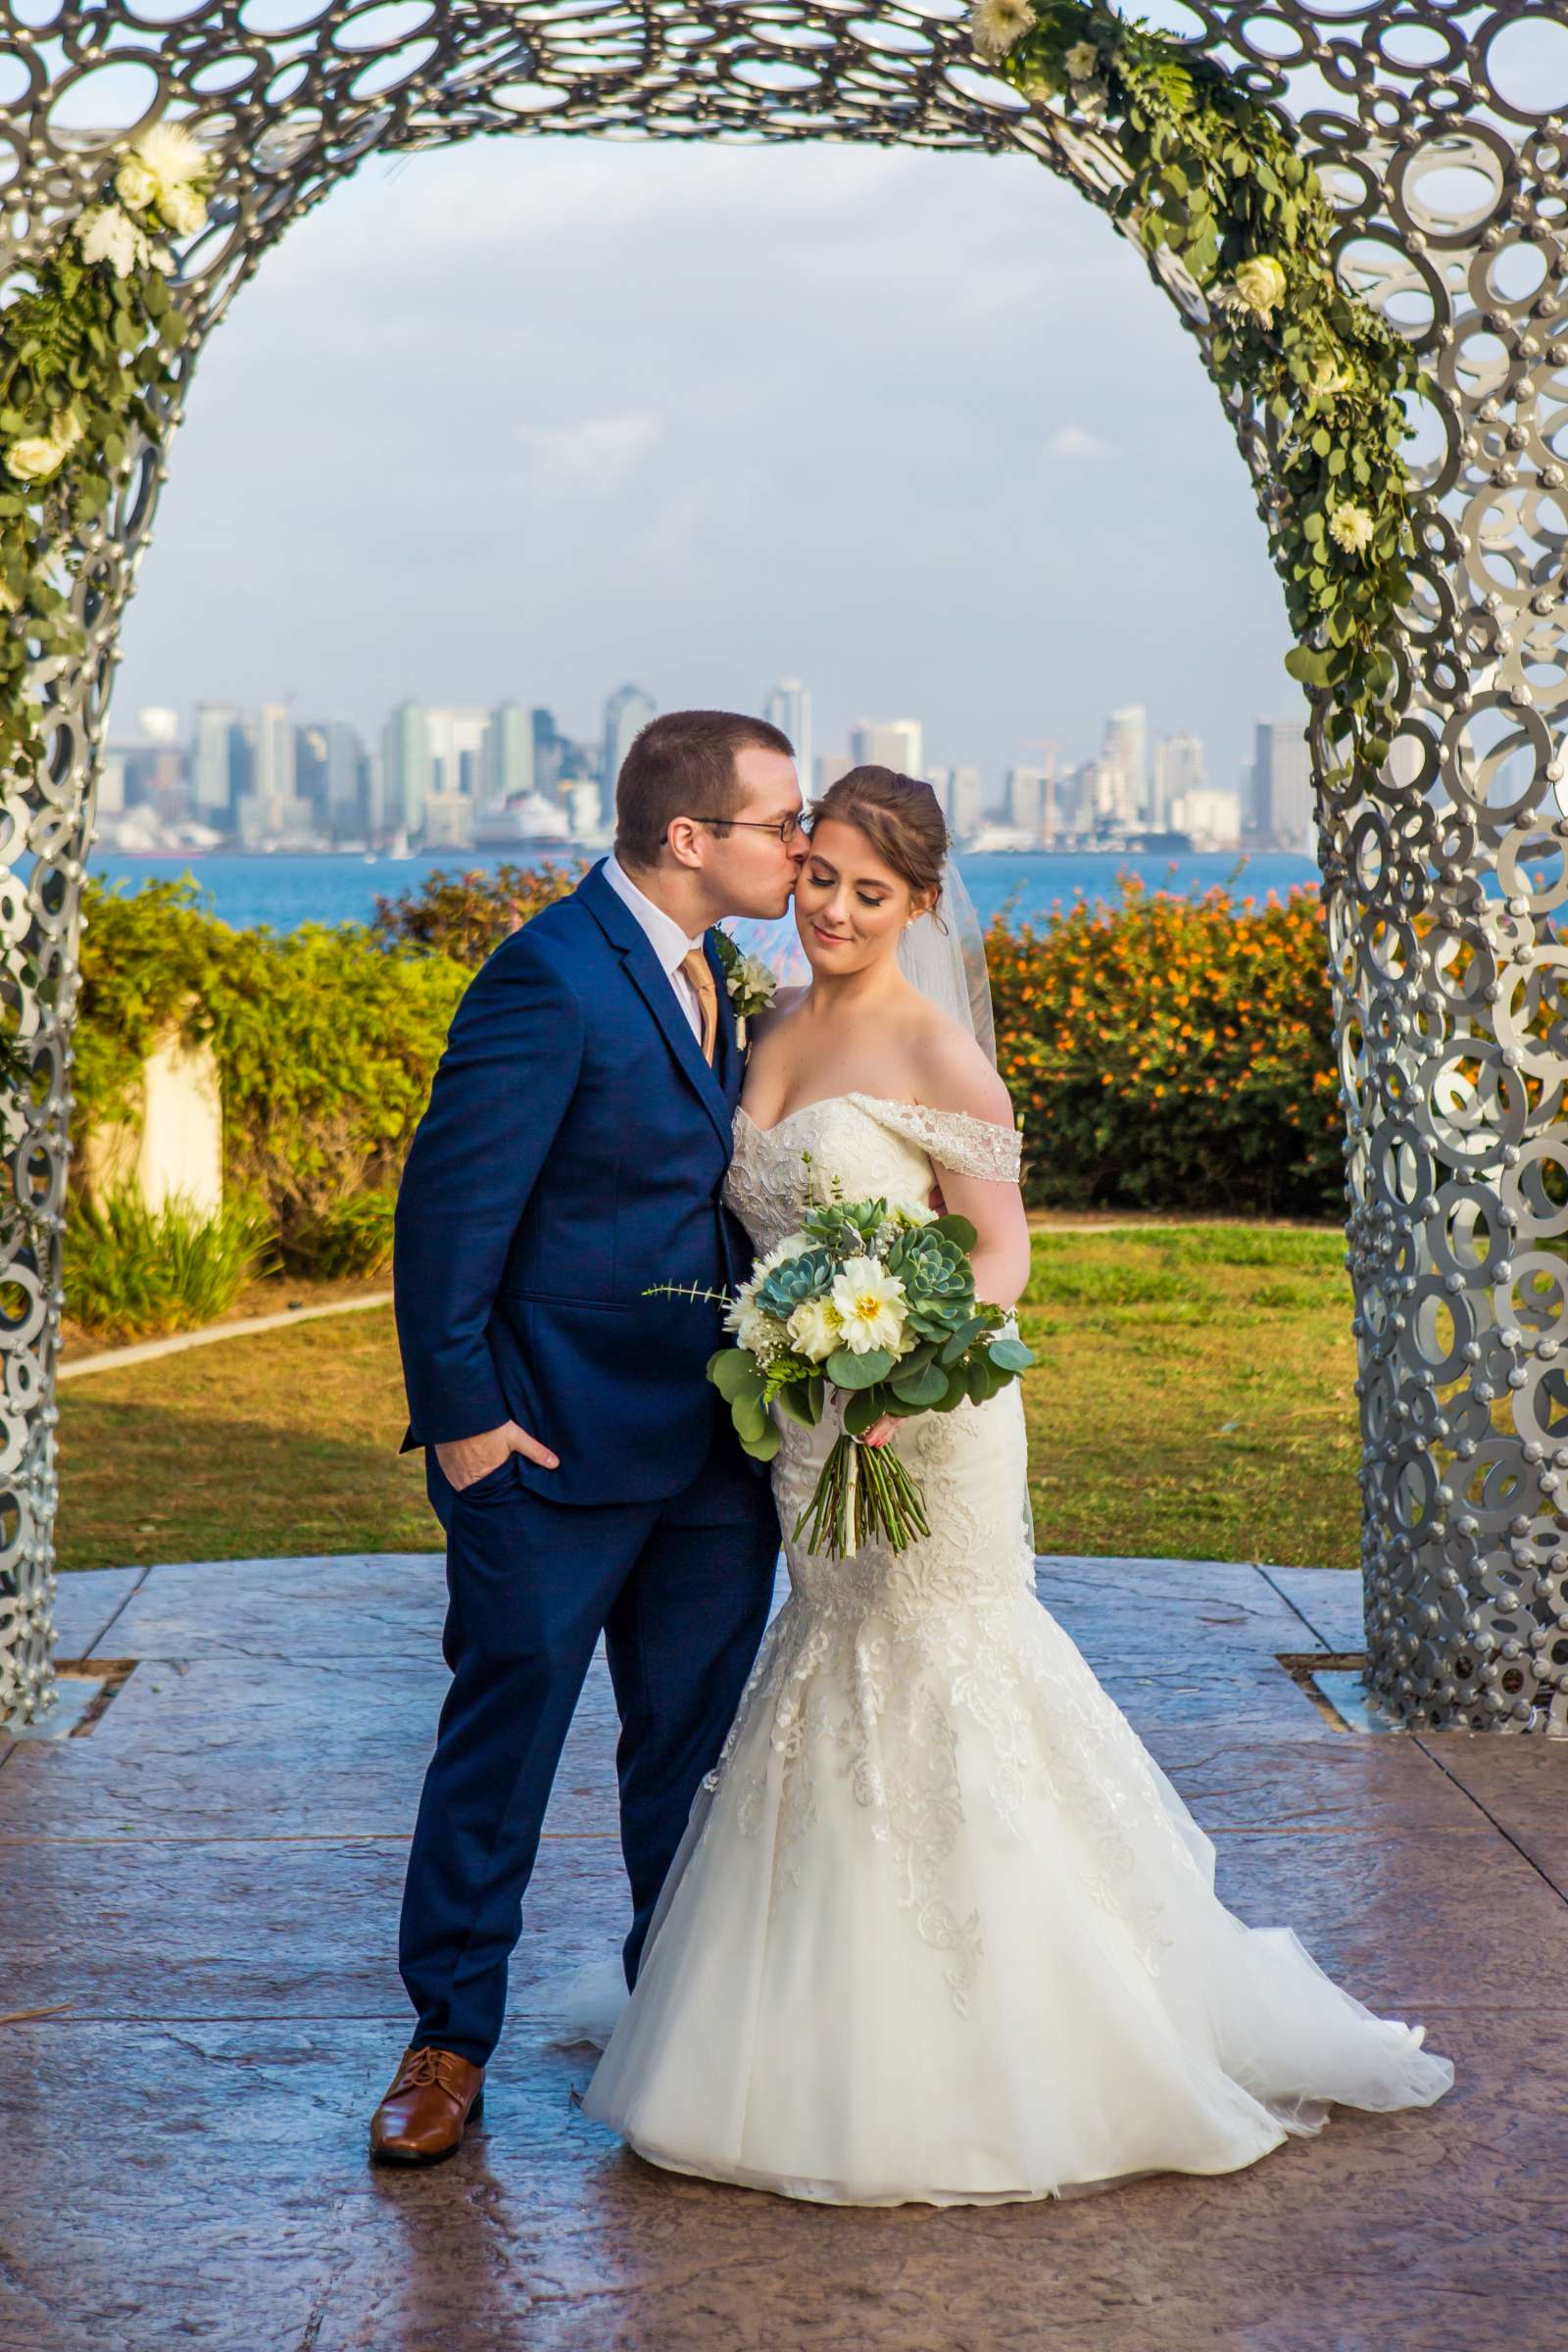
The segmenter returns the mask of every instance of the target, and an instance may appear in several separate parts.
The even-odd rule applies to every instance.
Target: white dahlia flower
[[[835,1279],[830,1300],[842,1327],[843,1345],[858,1355],[883,1348],[896,1354],[902,1347],[907,1310],[904,1285],[874,1258],[864,1256],[848,1259]]]

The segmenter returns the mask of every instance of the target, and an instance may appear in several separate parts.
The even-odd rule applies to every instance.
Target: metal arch
[[[1560,1503],[1568,1463],[1568,1129],[1559,1121],[1568,1046],[1557,912],[1568,898],[1568,793],[1561,757],[1568,550],[1568,122],[1535,108],[1510,48],[1568,36],[1539,6],[1358,0],[1181,0],[1190,38],[1290,117],[1341,208],[1343,276],[1420,347],[1437,387],[1418,443],[1423,555],[1398,652],[1411,699],[1379,788],[1352,797],[1319,782],[1319,847],[1347,1133],[1348,1240],[1359,1353],[1365,1592],[1370,1680],[1400,1722],[1568,1734],[1568,1563]],[[43,1084],[31,1103],[0,1106],[12,1183],[45,1224],[37,1253],[14,1244],[0,1281],[0,1722],[48,1704],[60,1257],[79,898],[119,620],[146,542],[188,370],[237,287],[284,229],[368,155],[504,132],[765,140],[831,139],[1030,154],[1103,206],[1122,180],[1114,138],[1035,111],[979,67],[956,0],[3,0],[0,136],[8,286],[102,187],[107,141],[55,119],[87,106],[95,66],[145,69],[145,122],[168,113],[196,126],[223,155],[211,226],[185,251],[178,285],[193,326],[159,444],[139,450],[117,506],[82,541],[74,602],[88,651],[41,671],[51,756],[0,809],[0,939],[24,939],[61,983],[57,1004],[22,1007]],[[1269,422],[1243,400],[1231,416],[1265,514],[1271,497]],[[1208,314],[1180,268],[1153,265],[1201,348]],[[25,850],[37,860],[24,886],[8,864]]]

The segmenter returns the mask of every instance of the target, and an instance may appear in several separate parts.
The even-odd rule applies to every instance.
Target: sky
[[[1095,754],[1110,708],[1142,702],[1153,732],[1203,736],[1212,783],[1235,786],[1257,719],[1304,709],[1282,664],[1291,640],[1247,474],[1194,346],[1134,252],[1084,200],[1029,160],[833,146],[728,148],[523,136],[365,166],[268,256],[201,358],[125,631],[111,734],[129,735],[142,706],[289,699],[298,720],[346,715],[369,733],[394,702],[548,704],[570,735],[597,736],[605,695],[631,679],[665,709],[694,704],[755,709],[777,678],[800,677],[813,693],[817,751],[841,750],[854,718],[921,717],[931,763],[977,762],[993,780],[1052,741],[1069,761]]]

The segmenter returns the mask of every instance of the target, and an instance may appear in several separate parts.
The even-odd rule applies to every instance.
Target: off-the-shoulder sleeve
[[[934,1163],[961,1175],[997,1181],[1017,1181],[1021,1162],[1021,1140],[1016,1130],[964,1113],[901,1102],[858,1094],[854,1099],[884,1127],[917,1144]]]

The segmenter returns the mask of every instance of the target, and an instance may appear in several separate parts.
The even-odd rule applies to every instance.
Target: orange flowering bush
[[[377,895],[371,933],[381,945],[431,950],[475,969],[503,940],[548,905],[573,891],[585,868],[582,864],[527,867],[504,862],[498,866],[458,873],[430,871],[417,893],[406,893],[393,900]]]
[[[1343,1210],[1342,1113],[1336,1075],[1321,902],[1312,888],[1258,906],[1218,886],[1197,901],[1147,888],[1128,870],[1117,902],[1077,903],[1042,929],[994,922],[987,939],[1001,1066],[1024,1131],[1026,1194],[1039,1206],[1131,1205],[1336,1216]],[[429,875],[419,893],[378,903],[373,932],[384,946],[431,950],[474,969],[511,930],[576,885],[580,868],[500,868]]]
[[[1134,873],[1121,873],[1119,902],[1077,902],[1043,930],[995,922],[986,938],[1001,1067],[1024,1131],[1025,1193],[1039,1206],[1125,1205],[1337,1216],[1343,1212],[1343,1120],[1333,1042],[1322,901],[1310,886],[1257,905],[1217,885],[1198,901],[1147,888]]]

